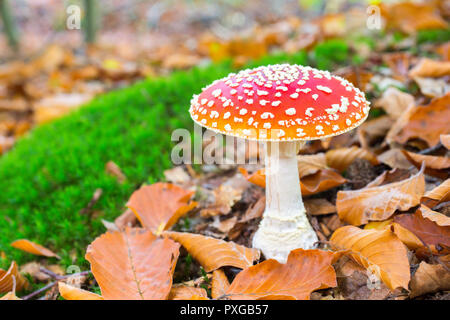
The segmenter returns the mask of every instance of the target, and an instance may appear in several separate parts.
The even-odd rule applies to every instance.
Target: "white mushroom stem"
[[[301,195],[299,174],[298,169],[297,154],[299,150],[304,144],[304,142],[268,142],[266,146],[265,168],[266,180],[266,206],[264,214],[258,230],[255,234],[253,240],[253,247],[260,249],[267,259],[272,258],[277,260],[282,263],[286,262],[290,251],[298,248],[309,249],[314,248],[318,239],[307,218]]]

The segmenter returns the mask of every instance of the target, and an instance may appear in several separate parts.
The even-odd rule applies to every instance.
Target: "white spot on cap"
[[[218,112],[213,110],[212,112],[211,110],[210,117],[211,118],[218,118],[219,117],[219,113]]]
[[[339,130],[339,126],[337,125],[333,125],[332,130],[334,131],[338,131]]]
[[[232,89],[231,91],[230,89],[230,94],[233,95],[234,95],[238,92],[237,91],[236,89]]]
[[[219,97],[222,91],[220,90],[222,89],[217,89],[213,91],[212,94],[213,96],[217,98],[218,97]]]
[[[204,98],[202,99],[201,100],[201,104],[204,105],[209,101],[205,98]]]
[[[286,110],[285,111],[286,114],[291,116],[296,114],[296,109],[294,108],[290,108]]]
[[[240,115],[244,115],[247,114],[247,109],[243,108],[241,109],[240,109],[239,113]]]
[[[347,126],[350,126],[352,122],[351,121],[350,119],[346,119],[346,122]]]
[[[328,93],[331,93],[332,91],[333,90],[328,87],[320,85],[317,85],[316,88],[321,91]]]
[[[295,99],[299,97],[299,94],[298,93],[294,93],[289,96],[294,99]]]
[[[226,119],[230,118],[231,114],[230,112],[226,112],[223,117],[225,119]]]
[[[305,133],[304,133],[302,128],[297,128],[297,136],[300,137],[304,136],[307,134]]]
[[[253,104],[253,99],[247,99],[246,102],[248,104]]]
[[[318,94],[313,94],[312,97],[314,100],[317,100],[318,96]]]
[[[226,131],[231,131],[232,129],[230,124],[226,124],[224,127]]]
[[[272,128],[271,127],[271,123],[264,123],[263,128],[268,129]]]
[[[274,115],[272,113],[268,112],[263,112],[265,113],[261,114],[261,118],[263,119],[274,118]]]
[[[310,108],[312,107],[308,108],[307,108],[305,112],[305,116],[306,115],[310,117],[314,116],[312,115],[312,111],[314,111],[314,108]]]
[[[214,105],[214,101],[212,100],[210,101],[209,101],[207,105],[208,107],[212,107]]]
[[[257,90],[257,95],[261,96],[266,95],[270,94],[266,91],[262,90]]]
[[[264,100],[260,100],[259,103],[263,106],[264,106],[270,101]]]

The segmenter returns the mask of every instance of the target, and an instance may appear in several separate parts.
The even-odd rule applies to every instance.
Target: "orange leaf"
[[[406,151],[407,150],[401,150],[406,157],[412,164],[418,168],[420,168],[423,162],[425,165],[425,173],[429,175],[435,176],[443,179],[447,178],[449,175],[446,171],[438,171],[441,169],[445,169],[450,168],[450,158],[446,156],[439,156],[423,155]]]
[[[244,270],[238,274],[226,292],[228,298],[233,299],[251,300],[264,299],[271,300],[275,299],[290,300],[309,300],[311,292],[320,289],[337,286],[336,275],[332,265],[336,253],[330,251],[297,249],[290,252],[286,265],[282,264],[273,259],[270,259]]]
[[[439,141],[441,134],[448,134],[450,131],[449,125],[450,119],[450,108],[448,107],[450,104],[450,93],[447,93],[446,95],[440,98],[434,99],[427,105],[414,108],[410,112],[406,123],[393,138],[398,142],[403,144],[412,138],[419,138],[427,142],[429,146],[435,146]]]
[[[18,270],[17,264],[13,261],[7,271],[0,269],[0,293],[10,292],[14,290],[19,291],[23,288],[25,288],[29,285],[25,278],[22,277]]]
[[[62,282],[59,282],[58,285],[59,292],[62,297],[66,300],[105,300],[100,295],[72,286]]]
[[[414,68],[409,71],[409,75],[411,78],[418,77],[442,77],[450,75],[450,62],[440,61],[435,61],[431,59],[427,58],[422,58],[419,62]]]
[[[211,295],[213,299],[216,299],[223,296],[229,288],[230,284],[223,270],[219,269],[218,269],[213,272],[211,286]]]
[[[442,144],[443,145],[444,145],[446,149],[450,150],[450,134],[443,134],[441,135],[440,136],[440,140]]]
[[[10,292],[4,295],[4,296],[0,298],[0,300],[22,300],[16,296],[13,292]]]
[[[431,220],[423,217],[421,207],[413,214],[404,214],[398,215],[394,217],[394,221],[413,233],[416,236],[425,244],[430,247],[433,252],[435,252],[436,246],[441,245],[450,246],[450,227],[446,226],[440,226]]]
[[[223,266],[232,266],[243,269],[253,265],[253,261],[260,259],[260,253],[258,250],[245,247],[232,242],[228,242],[218,239],[197,234],[174,232],[165,232],[162,234],[180,243],[190,254],[190,255],[202,265],[206,272],[210,272]]]
[[[198,297],[204,298],[208,299],[206,290],[202,288],[198,288],[184,285],[174,285],[171,290],[169,296],[169,300],[199,300]]]
[[[422,203],[431,208],[432,208],[438,204],[443,202],[450,201],[450,179],[447,179],[441,184],[435,188],[425,194],[421,199],[421,203]]]
[[[375,187],[371,187],[350,191],[339,191],[337,195],[336,205],[338,214],[340,219],[354,225],[362,225],[372,220],[379,221],[388,219],[397,210],[406,210],[420,203],[420,199],[425,190],[425,182],[423,169],[416,174],[405,180]]]
[[[447,227],[450,226],[450,218],[445,215],[438,212],[434,211],[423,205],[421,205],[421,207],[417,210],[420,210],[423,217],[428,219],[434,222],[438,225]]]
[[[430,29],[445,29],[448,25],[437,12],[436,8],[431,3],[427,4],[423,4],[408,2],[402,2],[389,5],[388,6],[383,4],[381,7],[383,16],[386,18],[388,27],[408,33],[412,34],[419,30]]]
[[[102,235],[89,245],[85,258],[91,263],[92,272],[101,289],[104,299],[113,300],[156,300],[167,299],[172,285],[172,278],[179,252],[179,244],[169,239],[158,238],[148,230],[127,228],[123,231],[109,232]]]
[[[340,250],[344,249],[351,250],[350,255],[357,263],[366,268],[369,268],[377,276],[392,290],[398,287],[408,289],[408,285],[410,278],[410,269],[407,254],[407,250],[401,241],[389,230],[375,230],[373,229],[365,230],[352,226],[345,226],[336,230],[333,234],[330,240],[333,247]]]
[[[354,146],[350,148],[345,148],[335,149],[331,150],[326,153],[326,157],[327,165],[341,172],[347,169],[347,168],[352,162],[358,158],[367,160],[373,164],[373,165],[377,165],[379,163],[375,155],[369,151],[365,149],[359,148]]]
[[[177,222],[179,218],[194,208],[198,204],[194,202],[188,203],[194,192],[185,190],[175,185],[167,183],[156,183],[151,185],[142,187],[133,193],[127,205],[136,215],[144,227],[159,235],[163,231],[168,229]]]
[[[50,250],[40,245],[30,241],[26,239],[22,239],[14,241],[11,245],[11,246],[15,248],[32,254],[37,255],[49,257],[55,257],[60,260],[60,257],[56,254]]]
[[[297,157],[298,163],[299,177],[302,178],[306,176],[314,174],[323,169],[328,169],[327,167],[326,158],[324,153],[317,153],[319,154],[307,155],[301,155]]]
[[[422,261],[419,266],[411,280],[411,293],[410,295],[412,298],[418,296],[428,293],[433,293],[439,291],[443,291],[450,290],[450,273],[447,268],[440,264],[432,265]]]

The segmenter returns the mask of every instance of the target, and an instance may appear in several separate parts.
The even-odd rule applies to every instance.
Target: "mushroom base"
[[[302,200],[298,170],[297,153],[301,146],[301,142],[269,142],[266,146],[265,168],[266,180],[266,208],[260,226],[253,239],[253,247],[261,250],[265,257],[275,259],[282,263],[286,262],[288,256],[290,251],[298,248],[309,249],[313,248],[318,239],[307,218],[305,209]]]
[[[265,212],[258,230],[255,234],[253,240],[253,247],[260,249],[266,258],[275,259],[281,263],[286,263],[290,251],[299,248],[308,249],[312,249],[316,247],[316,243],[318,239],[307,218],[305,210],[293,214],[289,214],[289,219],[282,219],[278,212],[275,217],[271,212]]]

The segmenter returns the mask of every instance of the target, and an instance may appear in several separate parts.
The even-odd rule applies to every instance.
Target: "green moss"
[[[312,55],[314,60],[317,64],[317,68],[324,70],[332,70],[339,64],[350,63],[350,52],[349,47],[346,41],[339,39],[332,39],[319,44],[313,49]]]
[[[433,29],[431,30],[422,30],[418,32],[417,37],[417,43],[419,44],[428,43],[426,42],[435,43],[443,43],[449,41],[450,41],[450,29]]]

